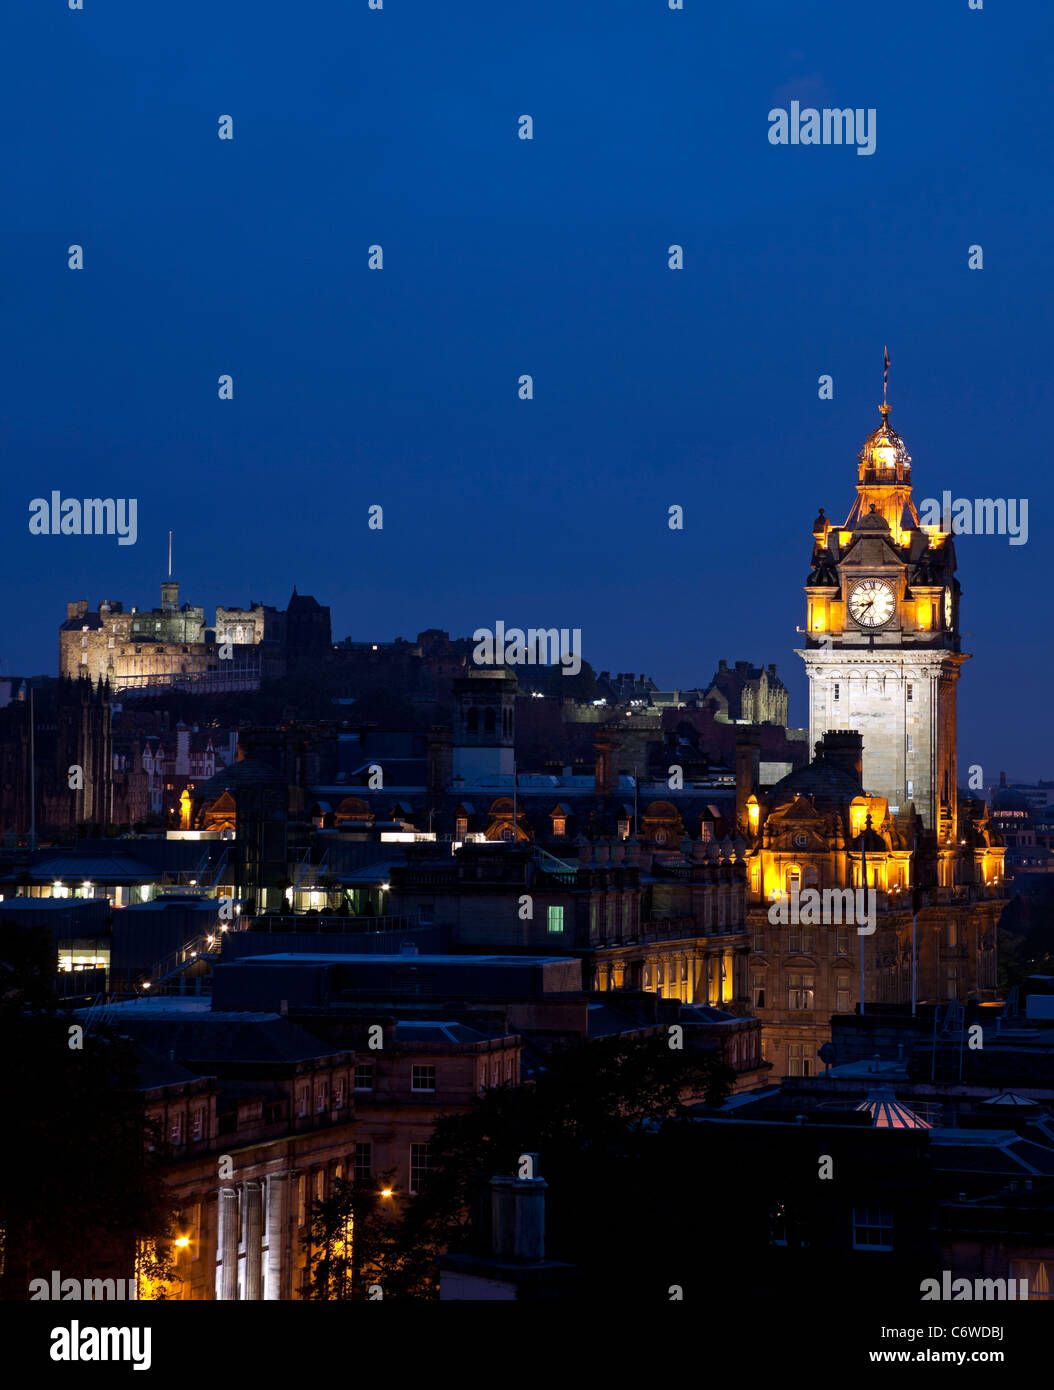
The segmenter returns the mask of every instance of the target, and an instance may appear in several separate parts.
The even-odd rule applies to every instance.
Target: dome
[[[883,531],[889,534],[890,528],[889,523],[883,515],[877,511],[876,506],[872,503],[868,514],[862,517],[855,527],[856,531]]]
[[[859,481],[872,483],[893,482],[909,478],[911,458],[900,436],[888,423],[889,407],[884,405],[879,408],[883,418],[881,425],[868,436],[859,455]]]

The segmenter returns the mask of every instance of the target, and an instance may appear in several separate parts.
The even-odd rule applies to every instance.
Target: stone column
[[[238,1297],[238,1262],[239,1228],[238,1193],[235,1187],[220,1188],[218,1244],[220,1258],[217,1268],[216,1296],[219,1301],[235,1301]]]
[[[267,1300],[280,1300],[290,1293],[284,1286],[290,1283],[289,1267],[286,1256],[286,1233],[290,1185],[289,1173],[270,1174],[267,1183],[266,1238],[267,1249],[265,1266],[263,1298]]]
[[[246,1205],[246,1253],[245,1296],[246,1300],[260,1300],[262,1296],[262,1249],[263,1215],[261,1182],[248,1180],[243,1186]]]

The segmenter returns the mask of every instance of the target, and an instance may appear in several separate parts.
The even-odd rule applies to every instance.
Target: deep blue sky
[[[791,686],[791,723],[806,723],[805,681],[794,653],[817,505],[841,520],[854,498],[855,456],[878,417],[883,343],[891,349],[890,416],[913,454],[917,502],[928,495],[1028,497],[1030,542],[959,538],[967,664],[960,687],[960,765],[1049,778],[1051,460],[1051,8],[1044,0],[970,11],[966,2],[686,4],[679,14],[659,0],[387,1],[379,14],[359,0],[290,5],[268,0],[89,0],[75,13],[61,0],[12,0],[0,65],[4,357],[2,590],[7,606],[1,669],[53,672],[68,598],[155,604],[171,526],[184,601],[284,604],[294,583],[332,606],[335,635],[374,639],[494,624],[579,627],[594,667],[649,672],[665,687],[705,682],[720,657],[777,663]],[[28,502],[50,492],[139,498],[139,539],[30,537]],[[767,112],[796,98],[804,104],[877,108],[877,151],[769,145]],[[686,270],[667,270],[666,246],[684,244]],[[84,244],[86,270],[66,269],[69,244]],[[235,400],[216,399],[220,373],[234,374]],[[367,270],[367,246],[384,245],[385,270]],[[366,529],[371,503],[385,506],[384,532]],[[820,373],[835,375],[834,401],[817,399]],[[521,113],[535,117],[534,142],[516,138]],[[522,372],[534,375],[535,400],[516,399]],[[682,534],[665,524],[671,503],[687,512]],[[984,271],[966,269],[970,244],[984,246]],[[234,141],[217,140],[219,115],[234,116]]]

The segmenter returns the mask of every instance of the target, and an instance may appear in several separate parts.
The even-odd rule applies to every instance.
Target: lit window
[[[810,973],[789,973],[788,978],[788,1009],[793,1010],[812,1010],[814,1006],[814,976]]]
[[[554,816],[552,822],[553,836],[564,836],[566,832],[566,818],[562,816]]]
[[[410,1193],[416,1193],[420,1191],[424,1180],[431,1167],[430,1146],[426,1143],[412,1143],[410,1147]]]
[[[564,929],[564,910],[563,906],[558,906],[550,905],[547,910],[547,928],[549,933],[562,933]]]
[[[769,1245],[784,1246],[788,1245],[787,1234],[787,1226],[786,1209],[783,1203],[773,1203],[769,1209]]]
[[[434,1092],[436,1088],[436,1069],[434,1065],[421,1065],[413,1064],[412,1071],[411,1090],[417,1092]]]

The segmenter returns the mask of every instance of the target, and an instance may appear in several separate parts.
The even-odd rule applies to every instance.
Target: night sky
[[[915,495],[1029,498],[1029,543],[963,536],[957,542],[967,663],[960,686],[959,768],[980,762],[985,779],[1049,777],[1051,404],[1051,7],[1044,3],[766,3],[569,0],[388,0],[379,14],[359,0],[299,4],[140,0],[11,0],[0,67],[4,354],[3,672],[54,674],[67,599],[156,605],[171,527],[182,602],[285,605],[294,584],[332,607],[334,637],[380,640],[441,626],[457,636],[493,624],[581,627],[584,657],[597,669],[647,671],[664,687],[703,684],[721,658],[777,663],[791,688],[791,724],[808,722],[798,636],[816,508],[843,520],[853,499],[857,451],[880,417],[883,345],[889,343],[891,419],[914,458]],[[113,537],[30,537],[29,501],[55,488],[65,496],[138,497],[139,543],[120,548]],[[769,144],[768,110],[802,105],[877,108],[877,152]],[[685,270],[666,268],[670,244],[684,245]],[[370,244],[384,246],[384,271],[366,268]],[[384,531],[367,529],[369,505],[384,506]],[[685,507],[685,531],[668,530],[670,505]],[[834,374],[834,400],[818,399],[818,376]],[[516,398],[520,374],[533,375],[535,399]],[[72,243],[84,245],[84,271],[66,267]],[[235,399],[219,401],[217,377],[230,372]],[[522,113],[534,117],[534,141],[516,138]],[[222,114],[234,117],[234,141],[216,138]],[[970,245],[983,246],[984,270],[967,269]]]

